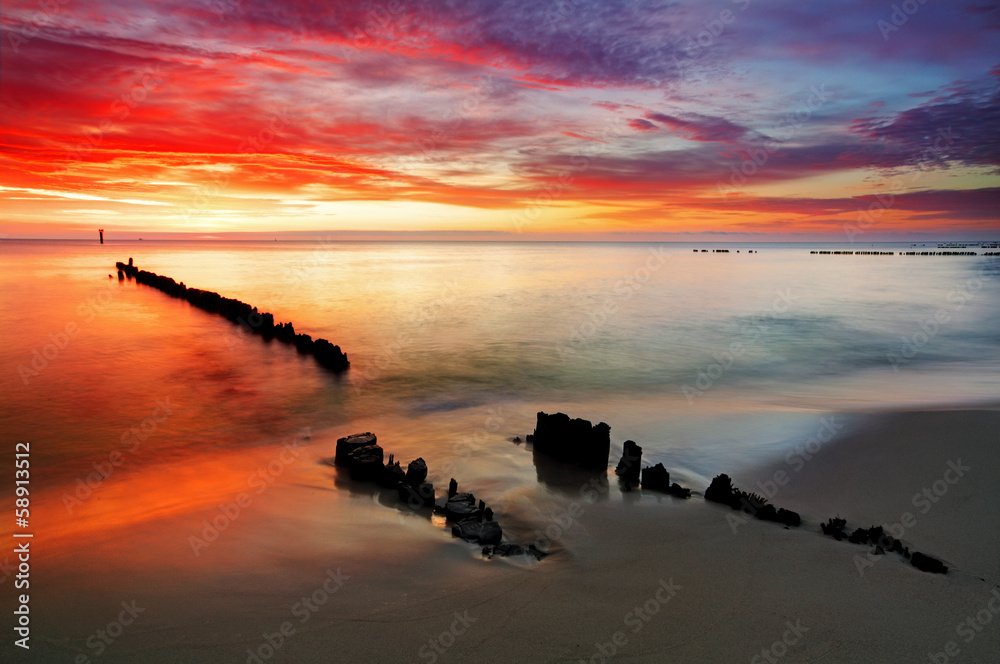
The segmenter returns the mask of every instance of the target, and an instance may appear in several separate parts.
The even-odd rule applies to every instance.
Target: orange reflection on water
[[[189,545],[186,536],[164,537],[164,532],[199,533],[202,520],[213,521],[218,514],[226,514],[226,519],[217,519],[216,524],[226,530],[248,511],[259,498],[291,471],[291,466],[302,462],[302,455],[263,450],[239,456],[218,453],[196,456],[134,472],[124,469],[112,470],[104,480],[97,469],[59,491],[52,491],[39,497],[35,514],[46,553],[56,555],[108,542],[127,543],[134,554],[141,547],[143,558],[176,555]],[[144,548],[142,541],[155,532],[156,536]],[[186,554],[190,558],[194,552],[188,547]]]

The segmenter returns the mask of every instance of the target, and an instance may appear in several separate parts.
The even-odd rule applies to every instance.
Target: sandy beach
[[[751,519],[696,496],[686,501],[647,492],[622,493],[612,475],[605,493],[581,476],[580,490],[539,487],[530,498],[536,509],[499,515],[513,537],[547,533],[553,555],[537,564],[482,560],[474,546],[450,539],[439,523],[411,517],[338,478],[325,491],[348,492],[355,503],[359,543],[331,540],[288,524],[279,532],[264,508],[238,522],[191,565],[184,535],[194,521],[186,516],[166,516],[130,530],[130,547],[162,550],[161,560],[115,555],[116,539],[63,553],[74,560],[47,560],[52,573],[38,591],[40,636],[31,654],[40,661],[156,662],[605,662],[814,662],[995,661],[1000,631],[998,519],[1000,456],[997,445],[1000,415],[996,409],[832,415],[837,434],[823,443],[808,443],[763,466],[725,469],[741,489],[764,491],[781,471],[789,478],[773,495],[772,503],[800,511],[805,522],[795,530]],[[819,522],[839,513],[850,527],[910,522],[900,537],[910,548],[940,558],[951,568],[947,576],[920,572],[896,554],[869,556],[871,547],[836,541],[819,533]],[[135,592],[140,615],[97,660],[87,642],[89,629],[119,615],[125,592]],[[315,496],[320,486],[275,488],[274,501]],[[325,450],[322,444],[308,449],[319,459]],[[59,624],[60,639],[44,638]]]

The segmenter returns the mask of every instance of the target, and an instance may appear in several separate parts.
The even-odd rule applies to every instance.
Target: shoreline
[[[1000,577],[983,562],[998,546],[995,524],[1000,489],[988,481],[1000,467],[990,436],[1000,424],[1000,410],[948,410],[852,415],[853,424],[829,442],[773,497],[775,505],[801,511],[805,523],[794,530],[752,519],[733,530],[727,517],[737,513],[725,506],[643,492],[620,493],[610,468],[607,494],[594,502],[539,484],[526,492],[533,509],[522,509],[525,527],[560,526],[555,555],[535,565],[479,560],[469,546],[354,491],[344,492],[320,472],[316,486],[302,487],[298,479],[261,497],[261,509],[203,553],[194,569],[177,565],[168,552],[143,564],[126,564],[112,575],[106,557],[122,540],[46,558],[60,582],[34,591],[49,609],[38,616],[39,634],[58,633],[62,638],[32,640],[40,661],[64,661],[87,651],[85,640],[94,627],[80,615],[102,616],[128,593],[144,588],[152,608],[100,658],[106,662],[243,662],[287,621],[295,630],[268,661],[310,662],[335,649],[347,660],[495,662],[523,658],[578,663],[613,647],[618,661],[747,661],[777,643],[784,643],[791,661],[867,662],[875,651],[883,662],[918,662],[952,642],[973,662],[995,652],[996,637],[985,631],[967,643],[955,630],[960,621],[984,608]],[[853,526],[868,527],[865,518],[896,519],[896,509],[931,480],[941,456],[957,456],[971,469],[901,538],[952,567],[946,576],[917,571],[899,556],[887,555],[859,571],[856,561],[871,549],[822,536],[817,525],[838,510]],[[281,508],[324,513],[324,496],[337,499],[338,513],[325,518],[347,522],[341,532],[357,529],[358,541],[337,543],[286,521]],[[290,607],[321,583],[331,568],[347,577],[319,611],[293,615]],[[747,491],[789,465],[782,459],[721,470]],[[143,536],[148,547],[172,547],[191,524],[176,516],[173,530],[155,523]],[[474,619],[440,653],[441,635],[450,633],[457,614]],[[103,592],[92,593],[94,565],[108,575]],[[789,624],[800,627],[794,642],[782,641]],[[321,456],[326,448],[309,448],[308,455]]]
[[[994,404],[981,410],[955,407],[855,414],[841,436],[823,444],[812,455],[803,444],[779,459],[733,473],[737,481],[756,488],[766,487],[778,503],[801,512],[812,528],[836,515],[847,519],[851,528],[883,525],[890,532],[961,571],[1000,584],[1000,490],[990,484],[1000,473],[1000,446],[995,445],[996,432],[1000,430],[1000,412]],[[787,478],[784,485],[777,485],[783,472]]]

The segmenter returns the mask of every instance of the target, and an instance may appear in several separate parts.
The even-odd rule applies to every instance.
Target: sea
[[[1000,257],[972,247],[976,255],[903,255],[907,252],[957,252],[929,243],[662,243],[233,241],[38,241],[0,239],[0,426],[3,505],[14,505],[14,453],[30,448],[30,521],[22,527],[11,517],[0,521],[0,537],[34,532],[42,595],[49,599],[47,643],[54,649],[93,655],[77,608],[105,592],[111,605],[137,586],[160,595],[181,582],[219,584],[223,595],[267,603],[236,581],[253,572],[256,587],[282,587],[303,557],[392,557],[398,548],[472,560],[480,552],[450,536],[440,519],[411,518],[377,490],[355,485],[327,464],[338,437],[369,431],[403,464],[422,456],[440,492],[451,478],[495,507],[510,537],[531,542],[549,514],[575,495],[578,479],[538,463],[525,439],[541,410],[610,424],[613,467],[625,439],[641,444],[646,464],[664,463],[674,481],[701,491],[715,474],[775,458],[816,435],[828,415],[995,403],[1000,392]],[[245,302],[341,347],[351,362],[348,372],[332,373],[295,348],[243,332],[240,327],[147,286],[118,278],[114,263],[132,260],[137,267]]]

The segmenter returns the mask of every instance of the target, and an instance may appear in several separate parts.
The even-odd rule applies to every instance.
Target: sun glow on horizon
[[[376,30],[361,6],[337,2],[323,11],[289,2],[274,11],[253,0],[228,13],[149,2],[100,3],[99,14],[60,7],[60,23],[37,28],[30,1],[7,3],[0,22],[7,35],[31,35],[15,48],[5,39],[0,102],[6,110],[0,152],[0,233],[14,236],[88,233],[103,209],[111,230],[128,233],[347,230],[586,234],[641,233],[721,233],[846,239],[853,224],[869,237],[938,236],[991,237],[1000,229],[1000,135],[995,119],[1000,108],[1000,34],[983,14],[927,5],[890,40],[873,30],[869,6],[859,0],[837,7],[739,6],[723,33],[698,42],[713,12],[692,2],[635,5],[615,0],[557,16],[526,2],[501,11],[476,2],[446,10],[434,4],[402,5],[393,18]],[[797,36],[806,31],[814,37],[806,50]]]

